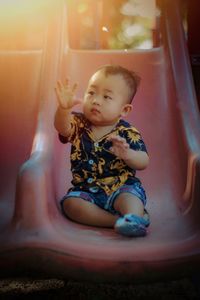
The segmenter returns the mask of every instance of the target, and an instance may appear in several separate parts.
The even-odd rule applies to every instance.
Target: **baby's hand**
[[[130,147],[126,140],[126,139],[123,138],[119,136],[113,134],[108,137],[108,140],[112,142],[112,146],[109,150],[114,154],[121,159],[125,160],[129,159],[129,151]]]
[[[75,92],[77,88],[77,84],[74,84],[72,88],[71,86],[70,88],[68,79],[66,79],[64,83],[64,84],[59,80],[56,85],[55,90],[58,102],[60,107],[64,109],[70,109],[74,106],[81,103],[81,100],[79,99],[74,99]]]

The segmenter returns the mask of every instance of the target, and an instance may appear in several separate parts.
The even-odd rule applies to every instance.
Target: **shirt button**
[[[88,178],[87,181],[89,183],[91,183],[95,180],[92,178]]]
[[[95,147],[98,147],[99,145],[98,141],[97,143],[96,141],[94,144]]]
[[[93,165],[94,164],[94,160],[90,159],[89,162],[90,165]]]
[[[92,187],[88,189],[90,190],[89,191],[93,193],[97,193],[99,191],[99,187]]]

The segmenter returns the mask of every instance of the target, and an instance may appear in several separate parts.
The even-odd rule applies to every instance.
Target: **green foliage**
[[[154,23],[153,17],[138,13],[138,9],[141,0],[109,0],[109,2],[106,0],[66,0],[69,11],[71,10],[75,11],[79,25],[80,39],[79,46],[82,49],[91,49],[98,48],[98,45],[103,48],[112,49],[123,49],[146,48],[152,48],[152,31]],[[93,9],[96,4],[97,10]]]

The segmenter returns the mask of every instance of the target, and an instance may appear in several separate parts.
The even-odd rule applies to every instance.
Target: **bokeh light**
[[[153,47],[153,33],[155,30],[157,14],[157,10],[155,0],[112,0],[108,1],[104,0],[100,0],[96,1],[92,0],[77,0],[73,1],[67,0],[68,7],[69,23],[69,30],[73,32],[68,34],[71,36],[70,43],[70,47],[82,49],[139,49],[147,49]],[[73,36],[76,31],[77,37]],[[73,21],[72,19],[71,15],[73,15]]]
[[[66,30],[69,37],[69,45],[71,48],[82,49],[146,49],[153,47],[153,33],[155,31],[157,12],[155,0],[98,0],[65,0],[68,21]],[[56,1],[52,0],[0,0],[0,37],[1,49],[30,49],[28,48],[36,49],[40,48],[42,44],[46,21],[49,14],[54,14],[53,5]],[[8,42],[12,40],[12,43]]]
[[[41,48],[43,42],[43,38],[45,27],[46,22],[49,14],[53,14],[53,1],[41,0],[0,0],[0,46],[1,50],[23,50],[30,49],[32,50]]]

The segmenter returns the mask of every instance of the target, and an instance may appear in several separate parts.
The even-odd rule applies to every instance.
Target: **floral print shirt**
[[[59,138],[62,143],[71,142],[71,169],[73,178],[72,183],[75,188],[85,191],[97,191],[100,189],[104,191],[108,196],[115,191],[121,186],[125,184],[131,184],[140,180],[135,176],[137,171],[127,166],[123,160],[116,156],[109,150],[112,145],[111,141],[107,140],[110,133],[124,137],[129,144],[131,149],[138,151],[138,150],[147,152],[146,147],[142,139],[140,134],[136,128],[130,125],[127,121],[120,119],[114,129],[97,141],[93,140],[90,122],[86,119],[82,113],[74,112],[71,122],[72,129],[70,137],[65,137],[59,134]]]

